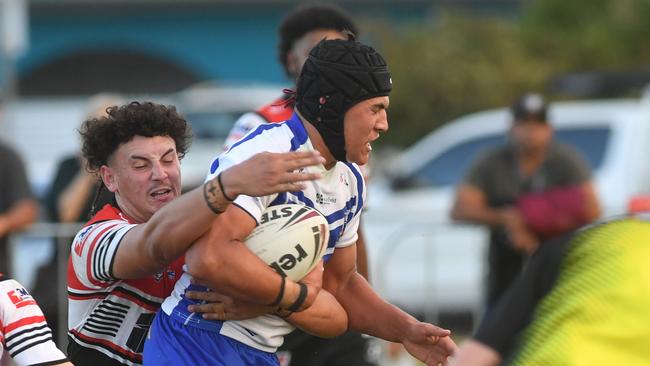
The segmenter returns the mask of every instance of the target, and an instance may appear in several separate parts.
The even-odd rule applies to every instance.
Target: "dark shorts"
[[[282,366],[377,366],[376,357],[373,351],[370,339],[361,335],[360,333],[349,331],[338,337],[331,339],[325,339],[309,335],[299,330],[297,330],[285,337],[284,345],[279,349],[278,354],[279,359]]]

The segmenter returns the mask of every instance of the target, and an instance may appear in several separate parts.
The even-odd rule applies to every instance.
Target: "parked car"
[[[482,227],[451,222],[449,214],[453,201],[454,185],[460,181],[470,162],[484,149],[506,141],[510,118],[507,109],[497,109],[469,115],[458,119],[431,133],[395,158],[383,161],[374,171],[387,171],[385,175],[373,177],[368,189],[369,208],[363,219],[369,255],[372,281],[375,288],[389,300],[434,320],[442,312],[468,312],[476,318],[481,314],[486,268],[487,230]],[[605,215],[624,214],[631,199],[650,193],[650,164],[646,159],[650,142],[650,92],[639,99],[582,101],[555,103],[550,106],[550,120],[555,129],[555,139],[574,145],[584,156],[593,170],[594,182]]]

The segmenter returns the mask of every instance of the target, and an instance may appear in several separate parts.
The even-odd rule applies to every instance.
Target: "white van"
[[[482,149],[505,142],[510,119],[507,108],[477,113],[460,118],[431,133],[397,157],[373,169],[379,171],[387,168],[389,174],[373,177],[368,189],[368,209],[363,219],[368,249],[373,286],[390,301],[433,320],[442,312],[470,312],[476,318],[481,311],[487,262],[485,257],[488,240],[487,230],[482,227],[455,223],[450,220],[449,214],[453,201],[454,187],[462,178],[470,163]],[[594,181],[605,216],[624,213],[631,198],[650,193],[650,162],[645,161],[650,143],[650,92],[640,99],[566,102],[552,104],[549,112],[556,139],[573,145],[582,153],[593,169]]]

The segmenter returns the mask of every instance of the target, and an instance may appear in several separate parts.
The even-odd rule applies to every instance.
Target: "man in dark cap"
[[[593,220],[599,216],[600,210],[592,183],[588,165],[574,149],[553,141],[553,131],[547,117],[547,105],[540,94],[526,94],[516,100],[511,108],[512,123],[507,144],[483,153],[476,160],[457,189],[455,201],[451,214],[454,219],[488,225],[490,230],[489,265],[487,304],[489,309],[520,272],[527,257],[536,250],[541,241],[551,239]]]
[[[321,172],[323,178],[299,191],[256,198],[240,195],[216,221],[210,233],[198,241],[187,254],[185,272],[157,315],[145,346],[144,365],[183,365],[188,364],[233,365],[279,365],[275,352],[284,337],[295,326],[314,334],[327,337],[336,336],[348,328],[403,344],[411,354],[428,365],[444,364],[456,348],[449,331],[421,322],[380,298],[355,269],[357,230],[365,198],[365,185],[358,165],[367,162],[373,141],[388,129],[387,111],[392,82],[384,59],[372,48],[350,40],[323,40],[311,51],[299,77],[296,98],[296,110],[290,119],[282,123],[261,125],[236,143],[225,153],[215,159],[211,166],[209,178],[257,151],[300,151],[319,150],[326,163],[313,169]],[[330,238],[324,259],[324,271],[312,272],[309,276],[322,275],[322,287],[311,307],[301,312],[292,312],[265,304],[254,304],[246,290],[247,284],[220,271],[219,254],[222,250],[239,250],[267,207],[288,203],[297,203],[317,208],[329,222]],[[215,313],[221,315],[216,319],[194,316],[189,312],[201,302],[185,298],[186,290],[194,292],[216,291],[228,296]],[[241,267],[258,268],[265,265],[249,252],[242,251]],[[282,286],[277,297],[282,297]]]

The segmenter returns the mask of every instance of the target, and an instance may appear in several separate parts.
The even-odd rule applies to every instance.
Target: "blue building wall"
[[[220,4],[187,6],[109,6],[105,4],[101,6],[66,7],[56,6],[32,9],[30,23],[30,47],[26,55],[19,60],[18,67],[19,76],[23,76],[38,67],[70,54],[82,51],[109,49],[141,52],[167,60],[186,68],[203,79],[216,79],[222,81],[256,81],[277,83],[287,81],[276,57],[276,28],[282,17],[296,4],[273,3],[265,5]],[[421,2],[402,4],[393,4],[388,2],[374,6],[345,4],[344,8],[361,23],[366,19],[382,18],[396,24],[423,21],[430,18],[432,11],[431,3]]]

